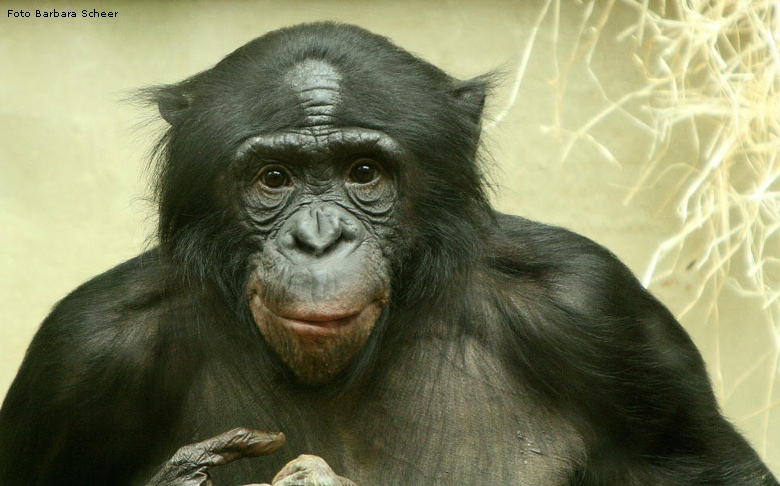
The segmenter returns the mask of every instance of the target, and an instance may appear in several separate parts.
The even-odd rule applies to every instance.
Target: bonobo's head
[[[301,382],[320,385],[339,375],[363,349],[377,323],[387,318],[390,301],[409,291],[429,271],[444,276],[458,253],[469,249],[475,221],[484,215],[485,200],[475,159],[485,88],[483,80],[459,81],[392,44],[389,40],[352,26],[321,22],[273,31],[241,47],[212,68],[182,82],[148,91],[171,127],[162,141],[157,190],[160,207],[160,236],[163,250],[188,278],[200,277],[248,306],[264,339]]]

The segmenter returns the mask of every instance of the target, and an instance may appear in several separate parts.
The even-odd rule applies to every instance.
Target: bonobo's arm
[[[748,443],[721,414],[702,361],[698,352],[666,309],[652,300],[645,305],[637,305],[636,310],[644,315],[627,312],[626,321],[614,316],[605,316],[603,322],[625,327],[615,345],[623,343],[626,347],[609,369],[598,362],[595,381],[599,381],[589,393],[581,396],[583,400],[592,399],[601,392],[601,398],[583,406],[591,420],[585,428],[589,446],[586,465],[582,469],[583,486],[646,486],[662,484],[672,486],[778,486],[777,482]],[[621,282],[627,293],[645,294],[634,282],[626,279]],[[625,304],[636,305],[630,298]]]
[[[50,486],[67,485],[128,485],[137,472],[171,447],[165,442],[188,374],[172,374],[162,351],[165,347],[155,326],[168,302],[155,296],[158,279],[156,259],[150,252],[127,262],[84,284],[58,304],[44,322],[33,340],[0,411],[0,485]]]
[[[778,484],[748,444],[721,415],[702,360],[691,340],[667,309],[651,296],[621,262],[607,250],[579,235],[516,218],[499,216],[500,224],[513,243],[498,250],[498,268],[525,281],[514,298],[514,310],[505,310],[504,315],[515,314],[514,330],[519,351],[517,361],[522,376],[551,406],[567,416],[581,431],[586,443],[586,461],[578,472],[578,484],[606,486],[645,486],[654,485],[765,486]]]

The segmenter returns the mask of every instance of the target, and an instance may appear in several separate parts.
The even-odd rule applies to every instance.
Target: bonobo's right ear
[[[160,114],[170,125],[174,125],[178,122],[191,106],[192,97],[182,86],[167,86],[157,90],[154,95],[154,99],[157,103]]]

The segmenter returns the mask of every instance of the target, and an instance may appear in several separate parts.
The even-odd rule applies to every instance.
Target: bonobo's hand
[[[239,459],[270,454],[276,451],[284,444],[285,438],[282,433],[271,433],[244,428],[236,428],[204,441],[182,447],[173,456],[145,486],[212,486],[208,471],[212,467],[223,465]]]
[[[285,465],[274,478],[272,482],[274,486],[358,486],[353,482],[345,478],[338,476],[323,459],[317,456],[309,455],[302,455]],[[259,486],[271,486],[266,483]]]

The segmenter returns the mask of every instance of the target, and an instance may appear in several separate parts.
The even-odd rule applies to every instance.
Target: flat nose
[[[318,260],[327,257],[349,253],[362,242],[364,230],[359,221],[349,212],[337,205],[330,204],[311,206],[301,209],[292,215],[281,231],[280,240],[280,250],[289,258],[296,263],[309,260]]]

